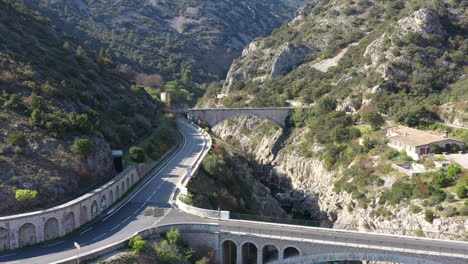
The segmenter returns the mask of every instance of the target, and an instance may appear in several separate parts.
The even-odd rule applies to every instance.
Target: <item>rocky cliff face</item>
[[[311,215],[313,219],[320,220],[323,226],[331,226],[337,228],[398,234],[414,235],[422,230],[426,237],[448,238],[461,237],[467,232],[468,220],[464,217],[442,217],[435,219],[433,225],[425,221],[423,213],[412,213],[409,204],[401,204],[397,206],[385,205],[382,210],[388,211],[388,217],[374,215],[372,205],[365,209],[356,207],[351,211],[346,208],[349,203],[358,203],[351,195],[344,192],[339,193],[333,192],[333,182],[340,171],[328,171],[322,160],[315,158],[307,158],[296,154],[290,147],[301,142],[306,131],[294,130],[285,141],[281,130],[272,123],[253,117],[242,117],[235,120],[227,121],[220,124],[213,128],[214,133],[222,138],[227,138],[234,141],[258,162],[263,179],[278,186],[282,187],[285,191],[276,195],[277,200],[283,205],[292,207],[295,212]],[[391,185],[394,179],[390,178],[385,179],[384,186]]]
[[[237,107],[241,104],[251,106],[282,105],[286,100],[310,104],[316,101],[323,95],[330,95],[338,99],[339,103],[354,101],[354,106],[348,108],[354,112],[386,93],[394,94],[405,93],[414,99],[415,94],[420,102],[431,94],[442,94],[441,100],[436,104],[428,105],[431,111],[444,113],[438,118],[461,125],[464,121],[468,99],[457,90],[466,92],[466,80],[463,68],[466,63],[466,32],[466,14],[462,11],[465,5],[451,1],[441,1],[440,6],[414,1],[389,2],[373,1],[353,1],[322,0],[310,2],[297,11],[294,19],[265,38],[257,39],[245,48],[241,56],[233,62],[223,86],[222,93],[228,97],[218,101],[220,105],[235,101]],[[388,106],[379,106],[384,114],[392,114],[392,108]],[[454,110],[455,105],[463,110],[461,114]],[[325,70],[317,66],[328,65]],[[445,103],[449,104],[441,107]]]

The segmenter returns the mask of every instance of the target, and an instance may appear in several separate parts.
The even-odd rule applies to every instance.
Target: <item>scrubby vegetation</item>
[[[110,150],[123,148],[150,131],[152,127],[157,126],[162,115],[163,104],[144,90],[132,85],[127,76],[121,72],[114,60],[115,54],[105,49],[96,50],[57,29],[49,20],[39,13],[31,10],[21,1],[0,1],[0,95],[0,179],[2,186],[0,210],[1,214],[15,213],[49,206],[76,194],[112,175],[114,171],[111,163]],[[31,207],[22,206],[15,198],[15,190],[33,188],[37,191],[36,203]],[[158,156],[169,148],[155,144],[154,149]],[[164,144],[170,144],[171,140],[166,140]]]
[[[147,161],[148,160],[158,161],[166,152],[176,144],[177,140],[175,128],[175,120],[173,114],[166,114],[158,120],[158,124],[156,128],[154,128],[150,135],[146,137],[141,141],[127,150],[124,151],[123,155],[123,159],[126,166],[128,166]]]
[[[152,240],[147,241],[140,236],[135,236],[130,239],[128,245],[133,251],[139,261],[156,261],[156,263],[169,264],[175,264],[183,262],[185,263],[204,264],[211,263],[214,259],[214,250],[206,247],[190,248],[182,236],[178,229],[170,229],[163,237],[162,239]]]
[[[244,154],[238,151],[229,145],[218,139],[215,139],[213,147],[202,162],[200,172],[196,175],[194,175],[188,185],[189,194],[182,198],[184,201],[199,207],[217,210],[217,209],[228,210],[235,213],[257,214],[260,209],[253,195],[254,179],[247,176],[253,172],[247,172],[250,168],[241,167],[243,163],[249,162],[242,156]]]

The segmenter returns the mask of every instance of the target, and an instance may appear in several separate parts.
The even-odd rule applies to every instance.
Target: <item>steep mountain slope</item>
[[[195,1],[181,0],[177,1],[161,0],[106,0],[102,1],[82,0],[68,0],[64,1],[50,0],[27,0],[29,6],[44,13],[62,28],[81,39],[90,41],[92,45],[109,46],[120,61],[131,64],[140,70],[160,73],[172,79],[184,67],[191,65],[197,66],[197,76],[207,73],[223,75],[233,59],[239,55],[243,47],[255,37],[264,36],[283,23],[302,0],[274,0],[270,1],[256,0],[223,0]]]
[[[305,104],[316,102],[322,95],[328,95],[338,100],[343,110],[356,111],[371,100],[378,105],[380,110],[398,121],[404,118],[396,112],[416,112],[415,105],[426,106],[420,119],[435,117],[433,113],[439,114],[439,118],[449,120],[458,125],[468,125],[467,106],[467,97],[466,70],[468,43],[466,39],[468,30],[465,1],[361,1],[315,1],[306,5],[297,12],[296,18],[280,29],[274,31],[271,36],[252,42],[243,52],[243,56],[235,61],[231,67],[221,93],[230,94],[230,98],[223,99],[228,104],[233,101],[239,104],[247,102],[251,105],[284,105],[286,100],[300,101]],[[332,58],[336,67],[323,68],[319,66],[329,64],[328,58]],[[446,112],[450,108],[454,113]]]
[[[224,83],[211,84],[205,96],[198,105],[229,107],[307,105],[310,109],[298,110],[290,117],[288,129],[281,130],[272,123],[258,118],[244,117],[226,121],[212,128],[215,134],[241,147],[260,164],[261,179],[283,190],[275,196],[281,204],[334,227],[444,238],[466,239],[468,232],[468,199],[465,194],[468,183],[468,171],[455,164],[442,168],[435,168],[436,157],[432,156],[416,161],[429,171],[410,178],[390,166],[394,164],[414,162],[410,157],[387,146],[385,134],[380,128],[386,118],[389,124],[397,123],[424,129],[436,129],[441,121],[468,128],[468,85],[467,81],[468,23],[466,1],[448,0],[439,1],[319,0],[305,5],[291,22],[275,31],[268,37],[255,40],[244,49],[242,56],[234,61]],[[444,127],[453,136],[468,143],[468,130]]]
[[[2,215],[51,205],[79,192],[84,188],[111,176],[115,173],[111,152],[111,148],[121,149],[156,125],[162,108],[161,104],[156,102],[142,89],[132,87],[123,74],[117,71],[111,57],[105,51],[97,52],[85,49],[72,38],[63,34],[44,17],[26,7],[21,0],[0,1],[0,186],[0,211]],[[32,192],[22,192],[23,196],[17,190],[28,190]]]

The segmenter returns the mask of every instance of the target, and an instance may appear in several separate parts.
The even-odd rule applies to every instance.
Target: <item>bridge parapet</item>
[[[275,123],[282,128],[285,128],[287,119],[296,109],[309,109],[307,108],[276,107],[272,107],[268,108],[206,108],[188,109],[188,117],[193,120],[198,118],[199,119],[207,122],[212,127],[213,127],[223,121],[232,118],[240,116],[255,116],[267,119]]]

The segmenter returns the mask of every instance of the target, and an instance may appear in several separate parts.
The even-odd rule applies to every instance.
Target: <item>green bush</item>
[[[375,111],[372,111],[362,114],[362,121],[370,125],[375,130],[379,130],[380,128],[385,122],[384,118],[377,112]]]
[[[29,97],[29,104],[31,108],[31,109],[36,110],[45,110],[46,108],[45,98],[43,96],[39,96],[34,93]]]
[[[439,172],[435,174],[432,181],[435,186],[439,188],[444,188],[449,186],[452,182],[451,180],[446,174],[442,172]]]
[[[22,147],[26,146],[26,138],[24,134],[22,133],[18,133],[14,134],[10,134],[12,135],[8,136],[7,141],[10,145],[15,146]]]
[[[29,190],[21,189],[17,189],[15,193],[15,198],[17,201],[24,202],[30,201],[36,199],[38,192],[35,190]]]
[[[456,193],[459,199],[463,199],[468,197],[468,190],[465,185],[459,183],[456,187]]]
[[[180,195],[179,197],[180,201],[181,201],[186,204],[189,205],[194,205],[194,195],[192,193],[188,193],[185,195]]]
[[[183,239],[178,229],[171,228],[166,234],[167,242],[168,240],[169,244],[179,246],[183,245]]]
[[[135,253],[139,253],[143,251],[146,247],[146,241],[140,236],[133,236],[135,237],[131,237],[128,244],[130,248],[132,248],[133,249]]]
[[[427,222],[432,223],[433,223],[433,221],[435,218],[435,216],[432,210],[427,209],[425,212],[425,216],[424,218]]]
[[[83,158],[85,158],[89,156],[93,153],[93,148],[89,139],[76,139],[71,147],[71,151],[76,154],[82,157]]]
[[[130,154],[132,161],[140,163],[144,162],[146,159],[146,157],[143,149],[139,147],[131,147],[129,153],[130,151]]]
[[[157,263],[168,264],[176,264],[180,263],[183,259],[183,257],[180,253],[176,245],[171,244],[166,240],[165,240],[160,243],[154,246],[154,249],[156,257],[158,261]]]
[[[10,97],[5,103],[4,101],[3,107],[4,109],[13,111],[18,113],[21,114],[25,113],[27,109],[27,107],[24,103],[22,98],[21,95],[17,94],[14,94],[10,96]]]
[[[443,190],[439,189],[435,189],[432,193],[432,197],[430,197],[436,201],[436,202],[440,202],[444,201],[447,195]]]
[[[454,178],[461,174],[462,170],[460,167],[456,166],[451,166],[447,171],[447,175],[452,178]]]
[[[422,208],[420,206],[414,205],[411,207],[411,212],[415,214],[422,212]]]

